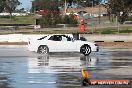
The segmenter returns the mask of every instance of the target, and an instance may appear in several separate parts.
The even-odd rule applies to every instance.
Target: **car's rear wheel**
[[[82,47],[81,45],[80,52],[86,56],[88,56],[91,52],[91,47],[88,45],[83,45]]]
[[[49,54],[49,48],[47,46],[43,45],[42,45],[38,47],[38,51],[36,51],[40,54]]]

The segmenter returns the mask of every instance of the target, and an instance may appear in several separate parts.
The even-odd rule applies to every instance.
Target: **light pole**
[[[32,8],[31,6],[32,10],[32,11],[35,15],[36,9],[36,4],[34,0],[30,0],[31,4],[32,2]]]
[[[65,14],[66,16],[67,8],[67,1],[65,0]]]
[[[92,0],[92,10],[91,14],[92,20],[92,27],[93,27],[93,23],[94,23],[93,20],[93,10],[94,4],[94,0]],[[93,28],[92,29],[92,35],[94,31],[94,28]]]
[[[101,13],[100,4],[99,2],[99,25],[101,22],[100,23],[101,20],[101,15],[100,17]]]
[[[119,34],[120,31],[118,19],[119,19],[119,18],[118,14],[116,17],[116,21],[118,34]]]

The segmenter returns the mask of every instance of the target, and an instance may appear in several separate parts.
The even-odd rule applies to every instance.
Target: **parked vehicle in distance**
[[[36,40],[30,40],[28,44],[28,50],[30,51],[34,51],[40,54],[48,54],[50,52],[79,52],[85,55],[89,55],[92,52],[98,52],[99,50],[99,48],[97,44],[91,42],[79,40],[75,40],[72,35],[68,34],[55,34],[53,35],[47,35],[43,37]]]

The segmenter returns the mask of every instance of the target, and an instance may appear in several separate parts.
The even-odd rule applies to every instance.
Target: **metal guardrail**
[[[0,24],[0,26],[25,26],[32,25],[34,24]]]
[[[34,29],[34,26],[31,26],[34,24],[0,24],[0,30],[14,30],[23,29],[21,28],[26,29],[24,28],[29,29]]]

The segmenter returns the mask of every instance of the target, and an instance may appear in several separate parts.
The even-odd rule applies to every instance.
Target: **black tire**
[[[47,46],[43,45],[42,45],[38,47],[38,51],[36,51],[40,54],[49,54],[49,48]]]
[[[86,56],[88,56],[91,52],[91,47],[88,45],[83,45],[82,47],[81,45],[80,52]]]

